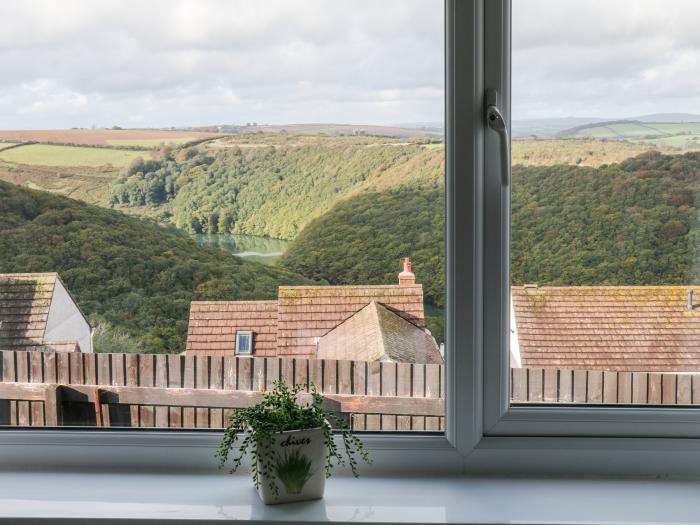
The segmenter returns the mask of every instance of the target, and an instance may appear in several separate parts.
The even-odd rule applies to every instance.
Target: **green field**
[[[17,143],[9,142],[0,142],[0,151],[17,145]]]
[[[663,149],[667,148],[685,150],[700,150],[700,122],[675,123],[639,122],[625,122],[623,123],[603,123],[581,128],[574,128],[568,132],[563,132],[563,136],[570,138],[586,138],[616,140],[624,140]]]
[[[136,151],[118,150],[103,148],[64,146],[41,144],[30,144],[25,146],[10,149],[4,151],[0,150],[0,160],[21,164],[48,166],[102,166],[108,164],[117,167],[127,166],[136,157],[143,157],[144,153]]]
[[[139,140],[121,139],[107,140],[106,142],[111,146],[131,146],[153,148],[166,145],[177,146],[201,139],[201,137],[192,136],[190,137],[181,137],[170,139],[145,139]]]
[[[686,150],[695,150],[700,149],[700,134],[695,135],[678,135],[654,139],[650,139],[639,141],[641,143],[653,144],[658,147],[675,148]]]

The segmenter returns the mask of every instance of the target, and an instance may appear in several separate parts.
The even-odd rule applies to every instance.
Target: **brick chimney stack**
[[[399,275],[399,285],[413,285],[416,283],[416,279],[415,274],[411,272],[411,265],[410,258],[406,257],[404,260],[404,264],[403,271]]]

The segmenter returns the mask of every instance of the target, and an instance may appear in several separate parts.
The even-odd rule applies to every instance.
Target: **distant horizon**
[[[334,122],[330,121],[326,122],[262,122],[252,123],[248,126],[244,123],[223,123],[196,125],[187,125],[141,126],[129,126],[117,124],[89,126],[51,127],[37,127],[25,128],[15,127],[11,128],[7,127],[0,127],[0,131],[34,131],[57,130],[88,130],[92,129],[107,130],[111,130],[116,126],[121,129],[126,130],[182,130],[204,128],[226,127],[264,127],[307,126],[336,126],[389,128],[412,129],[420,129],[423,127],[440,127],[445,125],[441,122],[409,123],[399,123],[381,124],[362,122],[363,123],[351,122]]]
[[[17,127],[13,128],[5,127],[0,127],[1,131],[27,131],[83,129],[88,130],[92,129],[109,130],[116,126],[125,130],[182,130],[204,128],[229,127],[253,128],[260,127],[325,126],[369,127],[382,128],[419,129],[426,128],[444,128],[444,122],[437,120],[432,121],[414,122],[379,123],[366,122],[319,121],[278,122],[239,122],[200,124],[175,124],[159,126],[128,126],[117,123],[108,125],[60,127]],[[621,120],[631,121],[656,117],[675,117],[681,119],[686,116],[690,119],[684,122],[700,122],[700,114],[679,112],[665,112],[639,115],[617,116],[584,116],[574,115],[513,119],[513,122],[548,121],[579,120],[600,123]],[[657,122],[667,122],[662,119]]]

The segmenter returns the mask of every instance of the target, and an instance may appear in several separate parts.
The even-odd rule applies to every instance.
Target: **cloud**
[[[61,0],[10,0],[3,3],[3,15],[0,19],[0,128],[39,128],[121,124],[125,119],[151,126],[198,125],[217,123],[334,121],[372,123],[438,120],[443,116],[443,18],[441,0],[138,0]]]
[[[441,120],[444,96],[442,0],[120,0],[6,0],[0,22],[0,128],[62,127],[138,123],[144,126],[199,125],[216,123],[325,121],[375,123]],[[657,112],[700,112],[700,33],[696,28],[700,7],[698,0],[514,0],[513,5],[513,118],[596,116],[619,118]]]
[[[689,0],[517,0],[513,2],[513,74],[513,119],[572,116],[620,118],[637,116],[648,113],[673,112],[700,113],[700,33],[696,28],[700,15],[700,2]]]

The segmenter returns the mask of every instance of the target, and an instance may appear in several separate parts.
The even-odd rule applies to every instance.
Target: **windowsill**
[[[199,523],[230,521],[309,523],[319,522],[408,523],[687,523],[697,521],[697,496],[700,486],[697,482],[673,481],[475,478],[363,478],[334,477],[328,480],[325,499],[277,506],[265,506],[259,500],[247,475],[226,476],[219,474],[153,474],[50,472],[1,472],[0,522],[9,522],[21,518],[47,522],[63,520],[117,520],[127,522],[165,523],[180,520],[195,520]]]

